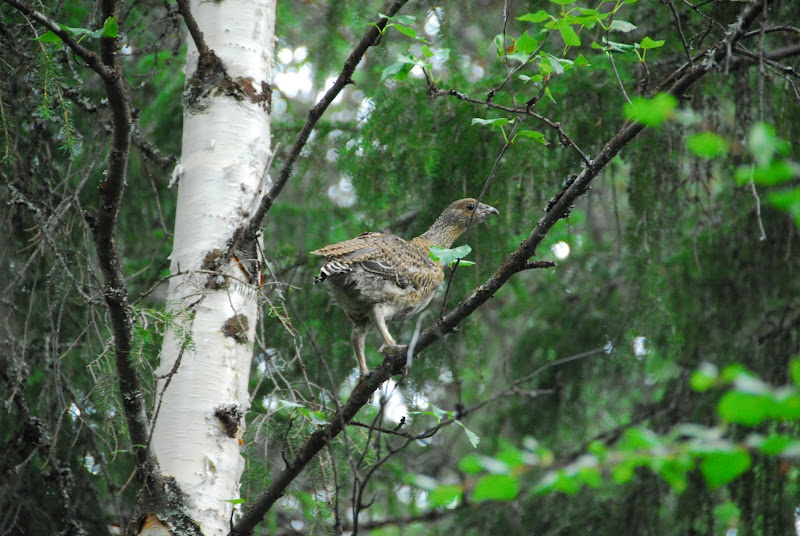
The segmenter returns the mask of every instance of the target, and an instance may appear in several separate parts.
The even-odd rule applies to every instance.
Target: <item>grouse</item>
[[[465,231],[470,223],[481,223],[487,216],[499,214],[497,209],[469,198],[452,202],[425,233],[408,241],[388,232],[365,232],[350,240],[325,246],[310,253],[326,257],[315,282],[327,281],[329,293],[353,324],[351,339],[360,374],[364,377],[368,372],[365,356],[365,337],[371,326],[377,328],[385,343],[379,350],[397,345],[387,328],[386,322],[404,320],[424,309],[430,302],[444,278],[443,266],[429,257],[430,246],[448,248]]]

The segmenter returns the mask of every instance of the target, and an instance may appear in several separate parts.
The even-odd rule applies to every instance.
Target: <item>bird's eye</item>
[[[467,204],[467,208],[470,212],[471,211],[475,208],[475,205],[472,203],[468,203],[470,204]]]

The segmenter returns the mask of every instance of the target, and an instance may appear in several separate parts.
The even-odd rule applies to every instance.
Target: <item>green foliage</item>
[[[112,16],[107,18],[104,22],[102,27],[94,31],[83,28],[71,28],[63,24],[59,24],[60,28],[71,37],[77,37],[79,43],[84,37],[99,38],[116,38],[119,34],[119,27],[116,17]],[[48,31],[34,40],[49,43],[59,43],[62,41],[60,37],[52,31]]]
[[[757,123],[751,128],[747,140],[747,148],[753,159],[754,163],[748,166],[740,166],[736,171],[736,179],[738,183],[743,184],[751,183],[768,187],[775,186],[783,186],[800,177],[800,164],[788,158],[790,144],[777,135],[773,126],[765,123]],[[772,205],[791,214],[800,228],[800,187],[795,186],[768,192],[767,199]]]
[[[626,118],[643,124],[649,127],[656,127],[661,126],[664,122],[672,117],[677,106],[677,100],[672,94],[660,93],[650,99],[639,97],[634,97],[631,102],[626,104],[624,108],[624,114]]]
[[[474,262],[463,260],[472,250],[471,246],[464,245],[451,249],[443,248],[435,246],[431,246],[429,253],[430,258],[444,266],[452,266],[458,261],[459,265],[466,266],[476,265]]]
[[[793,89],[776,63],[724,65],[675,98],[651,92],[687,55],[668,4],[615,0],[590,4],[576,0],[497,7],[453,2],[436,8],[409,2],[370,49],[347,88],[319,123],[264,224],[264,252],[277,281],[266,284],[250,381],[252,403],[242,450],[247,468],[241,485],[245,505],[252,503],[324,420],[331,418],[355,381],[349,322],[312,281],[319,267],[309,250],[387,226],[405,239],[421,233],[450,201],[481,192],[502,148],[507,145],[485,197],[502,214],[472,229],[468,241],[475,268],[456,272],[445,311],[480,287],[535,226],[547,204],[586,163],[567,141],[572,140],[591,161],[627,119],[651,126],[620,151],[569,214],[547,234],[532,260],[554,260],[552,247],[563,241],[571,250],[555,269],[522,271],[448,336],[425,350],[392,389],[407,405],[391,418],[376,400],[314,461],[274,507],[262,529],[274,534],[302,522],[301,532],[315,535],[349,528],[359,485],[364,492],[359,520],[377,534],[611,534],[716,536],[729,528],[756,535],[789,534],[800,486],[794,460],[800,450],[798,333],[797,225],[786,216],[800,214],[794,141],[800,137],[800,118]],[[90,232],[82,216],[94,214],[108,147],[108,110],[100,83],[50,36],[37,40],[22,17],[3,15],[4,29],[15,45],[5,47],[0,101],[6,166],[0,193],[7,208],[4,313],[4,354],[25,363],[8,378],[20,377],[30,411],[56,432],[47,452],[19,453],[25,415],[12,404],[0,419],[0,436],[11,468],[8,497],[22,497],[23,505],[2,502],[3,511],[20,511],[20,527],[0,527],[8,533],[54,534],[66,531],[53,459],[66,461],[76,482],[71,495],[88,534],[127,522],[109,511],[133,512],[137,490],[112,358],[112,347]],[[136,116],[135,139],[150,142],[168,162],[157,163],[141,144],[133,150],[120,216],[118,245],[133,310],[134,357],[143,374],[148,407],[152,407],[153,372],[165,327],[175,327],[187,346],[194,344],[181,319],[166,315],[161,278],[168,276],[176,193],[168,179],[180,151],[185,44],[175,10],[149,2],[129,6],[118,21],[100,21],[93,6],[81,1],[48,7],[48,14],[90,49],[102,38],[123,36],[131,49],[120,59]],[[292,62],[277,66],[282,76],[311,71],[301,92],[292,97],[275,76],[272,104],[273,180],[324,82],[337,72],[383,3],[327,2],[312,10],[278,2],[279,47],[294,51]],[[741,7],[738,3],[674,4],[692,57],[727,35]],[[776,3],[757,23],[771,29],[799,16],[797,4]],[[400,345],[412,340],[417,318],[388,326]],[[442,292],[418,321],[420,329],[436,326]],[[764,52],[786,47],[786,32],[765,32]],[[378,366],[380,339],[371,333],[366,343],[370,367]],[[743,50],[759,51],[762,39],[755,33],[742,42]],[[3,381],[2,400],[10,400],[18,384]],[[447,251],[434,254],[443,264],[464,255]],[[344,201],[331,193],[333,187],[352,188]]]

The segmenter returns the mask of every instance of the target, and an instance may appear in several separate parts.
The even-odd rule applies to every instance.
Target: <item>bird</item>
[[[408,241],[389,232],[365,232],[349,240],[325,246],[309,253],[325,257],[314,283],[326,282],[330,296],[352,323],[351,341],[361,378],[369,373],[365,356],[365,339],[369,329],[376,328],[385,342],[378,350],[382,354],[385,349],[398,347],[385,323],[392,321],[402,321],[423,310],[431,301],[444,278],[443,266],[429,256],[431,246],[447,248],[472,224],[483,222],[488,216],[500,214],[497,209],[472,198],[465,198],[451,203],[424,233]]]

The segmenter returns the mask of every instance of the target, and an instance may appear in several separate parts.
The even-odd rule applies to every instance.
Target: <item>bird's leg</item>
[[[374,307],[370,313],[370,317],[373,323],[378,330],[384,340],[384,344],[378,349],[379,353],[383,353],[384,350],[388,348],[393,348],[398,345],[389,332],[384,319],[383,311],[378,307]]]
[[[360,376],[366,376],[369,372],[366,362],[365,353],[365,340],[367,329],[367,325],[355,323],[354,324],[351,334],[351,341],[357,361],[359,370]]]

